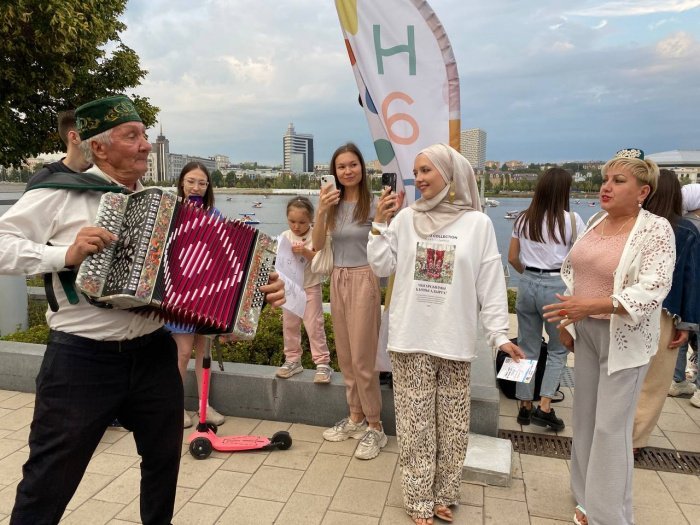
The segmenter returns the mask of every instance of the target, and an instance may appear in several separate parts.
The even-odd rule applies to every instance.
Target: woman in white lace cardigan
[[[675,258],[674,233],[668,221],[641,208],[643,202],[656,188],[660,171],[653,161],[645,160],[641,149],[621,151],[602,168],[603,181],[600,191],[601,212],[591,218],[585,233],[579,237],[562,265],[562,277],[567,287],[566,295],[557,296],[561,302],[545,306],[545,319],[560,323],[562,343],[576,353],[573,416],[573,442],[571,462],[571,488],[577,504],[574,522],[583,525],[632,524],[632,475],[633,471],[632,432],[636,404],[650,359],[657,350],[662,302],[670,289]]]

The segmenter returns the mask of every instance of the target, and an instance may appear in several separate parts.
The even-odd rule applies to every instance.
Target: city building
[[[296,133],[292,122],[290,123],[283,137],[283,159],[284,157],[283,169],[295,173],[309,173],[314,171],[314,154],[313,135]]]
[[[231,165],[229,156],[220,154],[218,154],[213,156],[214,162],[215,160],[216,169],[222,172],[222,173]]]
[[[669,169],[674,171],[682,182],[686,182],[694,183],[698,182],[700,171],[700,150],[672,150],[670,151],[655,153],[646,155],[646,158],[650,159],[657,163],[659,167]]]
[[[168,162],[170,170],[169,179],[170,182],[177,182],[183,167],[190,162],[198,162],[202,164],[206,167],[210,174],[214,172],[217,168],[216,161],[212,158],[206,158],[182,154],[170,153]]]
[[[156,139],[156,143],[152,143],[152,152],[154,152],[156,156],[155,175],[151,180],[159,183],[172,181],[172,179],[168,177],[171,172],[169,165],[169,141],[163,134],[161,123],[160,132]]]
[[[147,170],[143,180],[147,181],[152,182],[156,181],[157,165],[157,156],[156,152],[152,150],[153,151],[149,152]]]
[[[460,152],[470,163],[475,171],[483,170],[486,162],[486,149],[487,135],[484,130],[477,128],[474,128],[460,131]]]

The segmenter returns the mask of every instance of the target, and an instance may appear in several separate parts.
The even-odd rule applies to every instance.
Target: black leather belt
[[[542,269],[534,267],[529,266],[525,266],[525,270],[533,272],[542,274],[545,273],[556,273],[556,274],[560,273],[560,269]]]
[[[132,339],[117,341],[103,341],[97,340],[59,331],[51,330],[49,336],[49,341],[54,343],[65,344],[73,346],[93,349],[101,351],[120,352],[125,352],[138,350],[150,345],[159,338],[169,334],[163,327],[151,333]]]

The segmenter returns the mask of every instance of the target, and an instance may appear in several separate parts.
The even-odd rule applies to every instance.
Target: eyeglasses
[[[209,185],[208,181],[197,180],[193,179],[185,179],[184,181],[184,185],[191,186],[195,186],[203,188],[205,188]]]

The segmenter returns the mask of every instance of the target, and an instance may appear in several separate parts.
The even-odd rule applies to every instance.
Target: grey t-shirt
[[[343,267],[358,267],[368,265],[367,252],[368,233],[371,228],[371,223],[376,211],[377,199],[373,198],[371,204],[368,220],[363,223],[352,222],[356,203],[343,201],[339,202],[336,218],[336,226],[332,233],[334,266]]]

